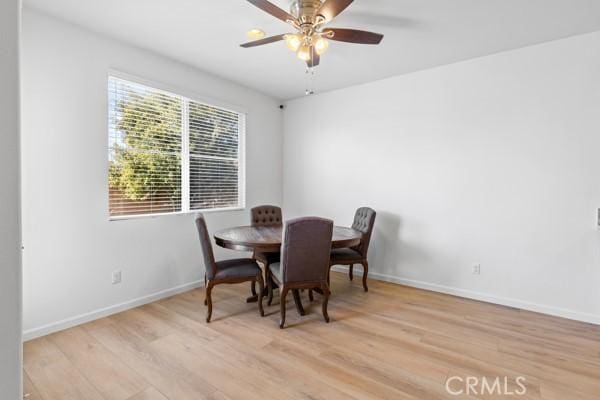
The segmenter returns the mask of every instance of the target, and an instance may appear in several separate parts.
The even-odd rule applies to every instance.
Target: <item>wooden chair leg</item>
[[[368,272],[368,261],[366,260],[364,260],[362,264],[364,269],[362,279],[363,287],[365,292],[368,292],[367,280]]]
[[[211,282],[210,284],[210,281],[206,287],[206,300],[208,308],[207,313],[206,322],[209,323],[211,319],[212,313],[212,301],[211,294],[213,286]]]
[[[312,301],[310,302],[314,301],[313,290],[311,289],[309,289],[308,293],[309,301]]]
[[[268,295],[268,278],[269,264],[264,264],[264,274],[262,274],[262,269],[261,271],[261,275],[264,279],[264,283],[265,289],[263,293],[263,297],[267,297]]]
[[[330,292],[329,287],[324,285],[322,288],[324,295],[322,307],[322,311],[324,319],[326,323],[330,323],[330,318],[329,318],[327,309]]]
[[[256,296],[257,295],[256,290],[256,283],[257,282],[253,281],[251,283],[251,292],[252,296]]]
[[[206,289],[207,285],[207,278],[205,273],[204,278],[204,286]],[[206,306],[207,304],[207,300],[205,296],[204,305]]]
[[[272,304],[274,287],[274,283],[272,278],[269,272],[267,272],[266,276],[267,276],[268,296],[267,301],[267,305],[269,305],[270,306]]]
[[[350,281],[353,281],[353,264],[350,264],[349,267],[349,277]]]
[[[279,326],[282,330],[284,327],[286,315],[286,298],[288,290],[288,289],[284,287],[280,287],[280,314],[281,314]]]
[[[264,317],[263,301],[264,283],[262,275],[262,271],[257,277],[259,288],[258,302],[259,310],[261,317]]]

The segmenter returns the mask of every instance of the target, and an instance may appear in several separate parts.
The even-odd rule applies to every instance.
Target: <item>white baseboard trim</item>
[[[30,329],[23,332],[23,341],[27,341],[76,326],[121,312],[150,303],[181,293],[200,287],[204,285],[203,281],[195,281],[189,283],[164,290],[145,296],[134,299],[118,304],[72,317],[52,323],[35,328]]]
[[[433,291],[456,296],[525,310],[564,318],[593,324],[600,325],[600,316],[592,314],[586,313],[529,302],[511,298],[502,297],[474,291],[432,283],[383,274],[372,271],[369,271],[369,278],[372,279],[394,283],[416,288]],[[338,272],[348,272],[348,266],[335,266],[331,269]],[[359,267],[354,269],[354,276],[362,276],[362,268]]]
[[[592,314],[538,304],[515,299],[491,295],[464,289],[415,280],[369,271],[369,278],[403,285],[490,303],[502,305],[559,317],[600,325],[600,316]],[[27,341],[121,312],[150,303],[181,293],[198,288],[203,286],[203,281],[195,281],[111,306],[24,331],[23,336],[23,341]],[[348,273],[348,266],[334,266],[331,270]],[[360,267],[354,270],[354,276],[363,276]]]

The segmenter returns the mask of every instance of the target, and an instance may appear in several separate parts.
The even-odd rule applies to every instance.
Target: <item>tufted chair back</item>
[[[326,280],[329,267],[329,261],[333,229],[333,221],[316,217],[305,217],[288,221],[285,226],[281,258],[283,283],[312,282]]]
[[[257,226],[280,226],[283,224],[282,217],[282,211],[280,207],[269,205],[261,205],[263,206],[258,206],[251,209],[251,225],[256,227]]]
[[[202,249],[203,255],[206,271],[206,275],[209,280],[214,278],[216,272],[216,268],[213,250],[210,238],[206,224],[203,214],[199,213],[195,221]]]
[[[352,226],[352,228],[362,233],[361,243],[352,248],[357,251],[365,258],[366,258],[373,229],[376,215],[376,211],[368,207],[362,207],[357,209]]]

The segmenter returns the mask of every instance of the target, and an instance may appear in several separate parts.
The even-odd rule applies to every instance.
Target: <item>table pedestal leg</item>
[[[246,302],[249,303],[257,302],[258,300],[258,294],[256,295],[251,296],[246,299]]]
[[[248,303],[253,303],[258,301],[258,295],[260,294],[253,294],[245,300]],[[267,297],[268,289],[267,291],[268,283],[265,276],[265,281],[264,287],[263,298]]]
[[[313,291],[322,295],[324,294],[323,290],[320,288],[315,288],[311,290],[313,290]]]
[[[306,313],[301,302],[300,294],[298,289],[293,289],[295,290],[292,290],[294,302],[299,315],[304,316]]]
[[[294,302],[298,313],[302,316],[306,315],[306,313],[303,307],[301,300],[300,294],[298,289],[293,289],[292,292]],[[258,296],[259,294],[248,297],[246,300],[247,303],[251,303],[259,301],[258,300]],[[266,289],[264,293],[263,292],[263,297],[267,297]]]

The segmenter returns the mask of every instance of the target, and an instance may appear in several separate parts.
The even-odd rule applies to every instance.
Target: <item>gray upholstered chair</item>
[[[251,209],[251,224],[253,227],[264,226],[281,226],[283,223],[281,207],[270,205],[261,205]],[[269,265],[280,260],[280,252],[254,252],[253,259],[261,263],[265,266],[265,270],[269,268]],[[251,290],[253,297],[257,297],[255,282],[252,282],[251,286]]]
[[[255,260],[247,258],[245,259],[234,259],[219,261],[215,261],[214,255],[210,238],[203,214],[198,214],[195,222],[198,232],[206,269],[205,278],[205,284],[206,296],[205,303],[208,307],[206,322],[210,322],[212,311],[212,302],[211,293],[214,286],[220,284],[229,284],[245,282],[258,282],[261,294],[264,290],[264,283],[261,269]],[[264,317],[264,312],[262,302],[262,296],[259,296],[258,303],[260,315]]]
[[[327,307],[330,292],[327,280],[329,269],[329,260],[333,230],[333,221],[315,217],[306,217],[288,221],[285,226],[281,256],[281,261],[271,264],[267,270],[267,281],[269,293],[269,305],[272,300],[274,285],[279,285],[280,291],[280,307],[281,317],[279,326],[282,330],[285,324],[286,308],[286,295],[290,290],[319,288],[324,295],[322,309],[325,321],[329,322]]]
[[[351,248],[334,249],[331,253],[330,261],[330,265],[349,265],[349,278],[353,281],[353,268],[354,264],[361,264],[364,270],[362,280],[364,291],[368,291],[367,281],[368,271],[368,267],[367,254],[374,225],[376,214],[374,210],[368,207],[361,207],[356,211],[352,228],[362,233],[361,241],[359,245]]]

